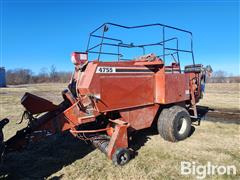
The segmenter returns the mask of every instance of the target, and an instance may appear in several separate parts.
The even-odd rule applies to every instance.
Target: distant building
[[[6,87],[6,77],[5,68],[4,67],[0,67],[0,87]]]

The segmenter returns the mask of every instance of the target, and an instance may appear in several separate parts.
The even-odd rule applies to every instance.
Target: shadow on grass
[[[198,105],[197,107],[198,117],[200,118],[204,118],[209,111],[213,111],[215,110],[206,106],[202,106]]]
[[[77,160],[82,158],[94,150],[93,146],[88,145],[84,142],[77,139],[70,134],[66,133],[61,135],[56,135],[47,139],[46,140],[32,145],[22,152],[11,153],[7,155],[4,164],[4,168],[0,175],[5,173],[6,179],[43,179],[57,172],[63,168],[63,167],[73,163]],[[151,136],[158,134],[156,123],[153,123],[152,127],[137,132],[132,134],[132,138],[129,142],[129,146],[132,150],[132,158],[138,155],[138,150],[145,145],[146,142],[151,139]],[[50,179],[60,179],[64,174],[58,175]],[[206,111],[201,111],[202,115],[204,115],[208,112],[206,108],[201,108]],[[194,133],[195,129],[193,126],[191,130],[190,136]]]
[[[133,158],[138,155],[138,153],[137,151],[142,147],[143,147],[148,140],[151,140],[151,136],[159,134],[157,128],[156,120],[155,118],[154,122],[150,128],[145,129],[135,132],[137,133],[132,134],[132,139],[129,143],[129,146],[132,150],[132,158]],[[198,116],[199,118],[203,118],[208,112],[210,110],[212,111],[213,109],[208,108],[210,107],[201,106],[197,106],[198,110]],[[195,130],[195,128],[192,123],[190,132],[188,136],[189,137],[190,137],[194,134]],[[161,138],[160,134],[159,137],[160,138]]]
[[[162,138],[159,134],[156,127],[155,129],[154,125],[153,127],[138,131],[134,134],[132,135],[132,139],[129,143],[130,150],[131,148],[132,150],[132,158],[136,158],[134,157],[138,155],[138,153],[137,151],[142,147],[143,147],[148,140],[151,140],[151,136],[155,135],[159,135],[159,138]],[[195,131],[195,127],[193,126],[191,126],[191,129],[189,134],[188,137],[191,137],[193,135]]]
[[[42,142],[36,143],[28,148],[22,152],[11,153],[7,155],[4,161],[4,167],[2,170],[2,174],[3,174],[2,178],[9,179],[43,179],[62,169],[63,167],[73,163],[75,161],[84,157],[95,149],[93,147],[67,133],[66,134],[53,136]],[[56,176],[51,179],[59,179],[64,175],[59,175],[61,176]]]
[[[156,129],[156,125],[154,122],[154,125],[152,127],[138,131],[137,131],[134,133],[133,133],[129,142],[129,147],[132,151],[131,155],[132,157],[130,158],[135,158],[138,154],[138,150],[145,145],[145,143],[149,140],[151,140],[151,136],[156,135],[158,134],[157,127]],[[159,138],[161,138],[160,136],[159,134]]]

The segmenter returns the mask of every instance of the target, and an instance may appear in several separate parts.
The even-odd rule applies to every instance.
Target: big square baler
[[[21,103],[25,108],[24,117],[29,121],[27,127],[19,131],[12,137],[4,142],[3,138],[2,129],[9,120],[4,118],[0,123],[1,156],[12,151],[21,150],[29,144],[59,132],[68,131],[78,138],[91,143],[102,151],[117,165],[124,165],[130,160],[129,139],[133,132],[156,125],[160,135],[164,139],[173,142],[183,140],[189,136],[191,125],[193,121],[199,121],[196,104],[202,96],[202,87],[204,86],[206,75],[211,72],[210,66],[204,67],[199,64],[195,64],[193,53],[192,40],[192,33],[185,30],[161,24],[153,24],[129,27],[111,23],[105,23],[90,34],[87,50],[84,52],[74,52],[71,58],[75,68],[70,82],[68,88],[62,92],[63,100],[58,106],[47,100],[27,92],[21,99]],[[145,44],[124,43],[123,40],[107,36],[108,32],[113,27],[122,29],[133,30],[143,28],[158,27],[161,31],[161,39],[157,43]],[[171,37],[166,39],[165,34],[168,29],[183,33],[190,39],[190,49],[182,49],[178,46],[179,41],[178,37]],[[139,48],[143,50],[143,53],[134,59],[127,60],[122,58],[125,56],[120,52],[120,48]],[[192,63],[181,69],[179,53],[187,53],[191,55]],[[145,53],[145,49],[154,46],[158,46],[161,50],[161,54],[157,54],[158,52]],[[100,59],[102,55],[116,56],[116,60],[107,62]],[[117,52],[103,51],[103,47],[107,46],[116,47]],[[167,56],[172,57],[172,62],[167,65],[165,60]],[[176,46],[172,47],[166,46],[169,41],[174,41]],[[91,54],[97,54],[97,58],[93,60],[88,59]],[[91,43],[95,39],[99,39],[100,43],[92,46]],[[100,31],[101,35],[95,34]]]

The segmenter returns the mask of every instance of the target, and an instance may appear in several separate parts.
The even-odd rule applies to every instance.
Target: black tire
[[[112,157],[112,160],[114,165],[118,165],[122,166],[128,163],[130,159],[130,151],[128,149],[124,148],[120,148],[116,150]]]
[[[168,141],[175,142],[186,139],[189,135],[191,130],[191,120],[190,116],[188,112],[185,108],[175,105],[176,106],[171,106],[173,107],[163,109],[159,116],[157,125],[159,134],[160,134],[162,138]]]

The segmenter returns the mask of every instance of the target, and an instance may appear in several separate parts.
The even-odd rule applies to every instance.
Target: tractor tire
[[[163,109],[158,119],[157,125],[158,131],[162,138],[168,141],[175,142],[186,139],[189,135],[191,130],[191,120],[190,116],[188,112],[185,108],[175,105],[176,106],[171,106],[173,107]]]
[[[130,159],[130,151],[128,149],[124,148],[120,148],[116,150],[112,157],[113,164],[116,165],[122,166],[128,163]]]

